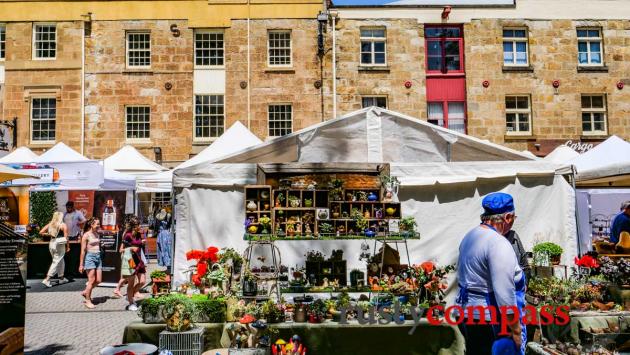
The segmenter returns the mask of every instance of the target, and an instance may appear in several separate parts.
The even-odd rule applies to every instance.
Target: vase
[[[256,211],[257,209],[257,204],[252,200],[250,200],[247,204],[246,209],[251,212],[252,211]]]
[[[376,233],[376,232],[370,229],[366,229],[365,232],[366,237],[372,238],[375,237]]]
[[[377,195],[372,192],[370,192],[367,198],[368,201],[377,201],[378,198]]]
[[[307,207],[312,207],[313,203],[313,201],[311,200],[305,200],[304,202],[304,206]]]
[[[294,200],[290,200],[290,206],[294,208],[296,208],[300,206],[300,200],[296,199],[292,199]]]
[[[338,212],[334,212],[333,211],[332,216],[334,219],[338,219],[340,217],[340,213]]]
[[[387,207],[385,211],[388,216],[393,216],[396,211],[396,209],[392,207]]]

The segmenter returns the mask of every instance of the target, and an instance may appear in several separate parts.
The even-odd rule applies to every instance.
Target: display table
[[[271,324],[270,327],[278,330],[278,337],[288,341],[295,334],[299,335],[311,354],[350,354],[354,353],[373,354],[464,354],[464,339],[457,328],[450,325],[432,326],[424,319],[417,327],[412,335],[407,334],[413,326],[413,321],[407,321],[402,325],[397,325],[393,323],[386,325],[360,325],[355,320],[346,325],[335,322],[327,322],[319,324],[301,323],[285,323]],[[165,324],[144,324],[139,321],[128,324],[123,335],[123,343],[140,342],[157,344],[159,332],[165,328]],[[204,344],[205,350],[229,347],[230,341],[226,331],[229,324],[213,323],[198,323],[197,325],[205,328],[205,339]]]
[[[41,279],[45,278],[52,261],[52,257],[49,250],[49,242],[34,242],[28,244],[27,265],[27,278],[32,279]],[[81,246],[79,241],[69,241],[70,252],[65,254],[64,258],[65,266],[65,277],[85,277],[78,273]]]

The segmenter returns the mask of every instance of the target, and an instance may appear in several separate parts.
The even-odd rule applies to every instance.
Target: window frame
[[[268,138],[276,138],[285,136],[294,132],[294,117],[293,104],[288,102],[280,102],[278,103],[271,103],[267,105],[267,134]],[[271,106],[288,106],[292,109],[290,111],[291,117],[290,115],[291,130],[290,132],[285,134],[286,135],[271,135],[271,109],[270,111]],[[277,130],[280,129],[284,129],[282,128],[273,128]]]
[[[450,127],[449,114],[449,103],[462,103],[464,116],[463,120],[464,124],[464,132],[455,131],[464,134],[468,134],[467,127],[468,118],[467,113],[467,101],[463,100],[427,100],[427,122],[446,129],[455,130]],[[442,109],[442,121],[444,122],[444,126],[432,123],[433,119],[429,117],[429,110],[430,104],[437,104],[441,105]]]
[[[5,60],[6,56],[6,24],[4,23],[0,23],[0,28],[2,29],[0,37],[0,62],[6,61]]]
[[[576,27],[577,48],[577,62],[579,67],[604,67],[604,41],[602,28],[596,27]],[[591,51],[590,46],[591,42],[599,42],[600,46],[600,63],[591,63]],[[579,43],[582,42],[587,42],[587,63],[580,63],[580,58]],[[598,37],[579,37],[577,32],[582,30],[589,31],[598,31],[599,35]]]
[[[147,143],[151,142],[151,105],[124,105],[124,128],[125,132],[124,136],[126,142],[131,143],[140,143],[138,144]],[[133,138],[128,137],[128,131],[127,127],[128,123],[128,109],[133,107],[142,108],[148,108],[148,112],[149,118],[148,123],[148,137],[142,138]]]
[[[385,67],[388,65],[387,44],[387,27],[371,27],[359,27],[359,66],[364,67]],[[384,63],[375,63],[375,52],[374,45],[376,42],[380,43],[381,41],[384,45]],[[362,53],[363,55],[362,46],[364,41],[366,42],[370,42],[371,63],[365,63],[361,60],[363,59]],[[361,32],[364,30],[383,30],[384,36],[382,37],[363,37]]]
[[[513,48],[512,52],[513,56],[513,63],[505,63],[505,56],[503,56],[503,66],[508,67],[528,67],[530,64],[529,57],[530,53],[529,48],[529,32],[527,27],[504,27],[502,30],[503,41],[502,42],[503,46],[506,42],[510,42],[513,44]],[[516,43],[525,43],[525,47],[526,63],[522,64],[517,63],[516,58],[517,51],[516,50]],[[508,31],[525,31],[525,37],[505,37],[503,32],[507,30]],[[505,51],[503,48],[503,54]]]
[[[608,117],[607,112],[607,94],[580,94],[580,104],[581,108],[580,113],[580,124],[582,135],[587,136],[603,136],[608,135],[608,126],[607,121]],[[584,121],[582,115],[585,113],[590,113],[590,123],[594,129],[593,113],[603,113],[604,130],[598,130],[584,131],[583,126]],[[592,97],[602,97],[603,108],[592,108]],[[586,108],[582,107],[582,99],[585,97],[591,97],[591,108]]]
[[[443,24],[443,25],[435,24],[437,25],[425,25],[424,29],[425,31],[424,35],[425,45],[425,71],[427,75],[432,76],[459,75],[465,74],[465,54],[464,39],[463,26]],[[446,69],[446,52],[445,45],[446,41],[454,41],[458,42],[459,50],[459,54],[460,70],[450,70]],[[442,64],[440,69],[436,70],[429,70],[429,42],[433,41],[438,41],[441,43],[440,47],[442,51],[441,56]],[[426,30],[433,28],[458,28],[461,37],[426,37]]]
[[[293,47],[292,43],[293,41],[292,30],[288,29],[271,29],[267,31],[267,66],[270,68],[293,68]],[[271,39],[270,35],[274,33],[278,33],[289,34],[289,64],[271,64],[271,54],[270,52],[272,48],[270,44]],[[273,49],[285,49],[287,48],[275,47]]]
[[[34,95],[29,98],[29,131],[30,129],[29,138],[30,144],[37,145],[50,145],[55,143],[57,139],[57,107],[56,105],[57,101],[57,97],[48,95]],[[36,99],[42,100],[40,99],[53,100],[55,103],[55,115],[54,119],[55,123],[55,129],[54,131],[55,135],[55,139],[51,140],[50,139],[46,140],[35,140],[33,136],[34,131],[33,124],[33,108],[34,100],[38,100]],[[47,119],[50,120],[50,118]]]
[[[226,128],[226,113],[225,109],[226,105],[226,94],[210,93],[202,93],[200,94],[194,94],[193,101],[193,142],[212,142],[220,137],[225,132]],[[197,96],[223,96],[223,112],[222,116],[223,120],[223,130],[222,134],[215,137],[198,137],[196,134],[197,125],[196,122],[197,117],[196,108],[196,102]],[[208,114],[210,119],[212,119],[211,114]],[[209,128],[213,127],[210,124]]]
[[[146,69],[150,69],[153,63],[152,58],[152,38],[150,30],[126,30],[125,33],[125,65],[127,69],[132,69],[132,70],[136,69],[141,70]],[[129,36],[134,34],[145,34],[149,36],[149,46],[148,50],[149,54],[149,65],[130,65],[130,50],[129,45],[130,43]],[[143,49],[144,52],[147,49]],[[135,50],[139,52],[141,50]]]
[[[57,60],[58,45],[57,47],[58,38],[57,23],[51,22],[34,22],[32,28],[32,39],[31,43],[32,47],[32,60]],[[45,26],[50,26],[54,27],[55,31],[55,39],[53,43],[55,43],[54,56],[52,57],[39,57],[37,54],[37,28]]]
[[[388,99],[387,95],[363,95],[365,96],[361,96],[361,104],[362,108],[365,108],[375,106],[381,108],[388,109]],[[365,106],[363,100],[365,100],[366,99],[370,99],[374,100],[383,99],[385,100],[385,107],[382,107],[377,105]]]
[[[198,68],[202,69],[209,68],[225,68],[225,31],[221,29],[209,29],[203,28],[205,29],[195,29],[193,37],[193,60],[194,68]],[[207,64],[209,65],[197,64],[197,34],[220,34],[222,37],[221,41],[222,45],[221,50],[223,51],[222,60],[223,64],[217,65]],[[209,61],[213,57],[209,56]],[[208,49],[209,51],[212,49]]]
[[[509,136],[531,136],[533,133],[533,121],[532,100],[530,94],[506,94],[504,97],[504,106],[505,114],[504,112],[505,128],[505,134]],[[521,114],[528,114],[528,124],[529,130],[525,131],[508,131],[507,126],[507,114],[515,114],[517,119],[516,124],[518,128],[519,119],[518,119]],[[516,105],[518,106],[518,97],[526,97],[527,99],[528,109],[518,109],[520,108],[508,109],[507,106],[507,97],[512,97],[516,98]]]

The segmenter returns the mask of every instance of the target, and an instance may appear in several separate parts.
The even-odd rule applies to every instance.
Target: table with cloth
[[[400,325],[392,323],[386,325],[376,324],[372,325],[368,324],[362,325],[354,321],[345,324],[329,321],[318,324],[290,322],[286,323],[270,324],[270,327],[278,330],[277,336],[288,341],[295,334],[300,335],[310,354],[351,354],[355,353],[368,354],[464,354],[464,340],[457,327],[445,324],[437,326],[430,325],[425,318],[418,325],[412,335],[408,334],[414,325],[412,320]],[[165,328],[165,324],[144,324],[138,321],[129,324],[125,329],[123,343],[136,342],[142,342],[158,344],[159,332]],[[197,325],[205,328],[205,350],[228,347],[230,343],[227,331],[230,324],[212,323],[198,323]]]

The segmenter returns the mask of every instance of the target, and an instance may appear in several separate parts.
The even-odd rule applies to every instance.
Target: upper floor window
[[[361,59],[360,63],[363,65],[386,65],[386,36],[385,29],[382,28],[378,29],[360,29],[361,53]]]
[[[425,28],[426,52],[426,58],[427,72],[440,73],[464,73],[463,60],[463,38],[461,28],[456,27],[429,26]]]
[[[218,137],[224,133],[224,122],[225,118],[224,111],[224,95],[195,95],[195,109],[194,132],[194,138],[197,140],[206,140],[212,138]]]
[[[127,32],[126,36],[127,66],[130,67],[147,68],[151,66],[151,40],[149,32]]]
[[[34,29],[33,42],[33,57],[36,59],[56,59],[56,37],[57,39],[56,24],[35,24]]]
[[[430,101],[427,106],[428,112],[428,122],[449,129],[465,134],[467,130],[466,121],[465,102],[457,101]]]
[[[292,31],[268,31],[268,66],[291,66],[292,64],[291,32]]]
[[[584,135],[603,135],[607,134],[606,115],[606,101],[604,95],[582,95],[581,99],[582,131]]]
[[[32,98],[31,103],[31,141],[36,142],[54,142],[56,138],[56,98]]]
[[[506,128],[507,134],[518,135],[527,135],[531,134],[531,112],[530,97],[527,95],[514,95],[505,97],[506,119]]]
[[[0,60],[1,60],[5,58],[5,51],[6,33],[6,28],[4,25],[0,25]]]
[[[126,106],[126,138],[129,140],[148,140],[150,137],[150,106]]]
[[[515,29],[503,29],[503,43],[504,65],[509,66],[524,66],[528,65],[528,43],[527,30],[523,28],[519,28]]]
[[[387,97],[383,96],[364,96],[366,97],[362,97],[362,107],[364,108],[374,106],[387,109]]]
[[[220,31],[199,30],[195,32],[195,66],[224,66],[224,34]]]
[[[580,66],[601,66],[603,62],[602,61],[603,52],[601,31],[600,29],[584,28],[577,28],[578,46],[578,62]]]
[[[292,133],[292,104],[275,104],[273,105],[269,105],[268,110],[269,137],[276,137],[286,135]]]

